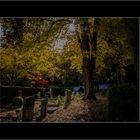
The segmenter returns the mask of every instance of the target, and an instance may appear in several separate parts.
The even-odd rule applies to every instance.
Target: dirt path
[[[67,109],[63,109],[63,106],[59,106],[53,113],[48,113],[46,117],[41,121],[44,122],[49,122],[47,123],[55,122],[59,123],[68,122],[88,122],[107,121],[107,97],[102,96],[98,96],[97,99],[99,100],[95,101],[85,101],[81,100],[77,101],[72,101],[70,105],[69,105]]]

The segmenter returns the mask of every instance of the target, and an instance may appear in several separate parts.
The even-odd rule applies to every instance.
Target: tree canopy
[[[122,18],[85,18],[52,17],[48,17],[44,18],[1,18],[2,34],[2,44],[0,50],[0,57],[1,55],[0,64],[0,68],[1,74],[2,84],[10,84],[14,85],[19,78],[27,77],[27,79],[33,80],[37,76],[33,76],[32,73],[40,73],[44,75],[53,82],[57,79],[61,81],[65,79],[67,75],[71,79],[76,73],[80,76],[86,76],[80,79],[84,83],[83,78],[86,79],[89,74],[89,78],[84,82],[93,86],[94,83],[110,82],[117,81],[118,84],[122,84],[128,70],[127,67],[130,65],[134,64],[134,54],[129,46],[128,38],[128,33],[126,29],[126,20]],[[93,83],[87,83],[93,79],[94,79]],[[63,42],[61,47],[60,42]]]

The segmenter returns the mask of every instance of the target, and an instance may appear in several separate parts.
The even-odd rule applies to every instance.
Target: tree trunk
[[[93,32],[93,38],[91,43],[90,40],[90,36],[91,34],[89,28],[88,18],[82,18],[81,20],[80,18],[81,24],[81,43],[80,45],[83,56],[83,70],[84,80],[85,94],[84,99],[96,100],[96,98],[94,88],[94,77],[95,65],[96,59],[94,55],[96,53],[97,36],[97,32]],[[94,54],[93,53],[94,51]]]
[[[87,58],[83,57],[83,68],[84,80],[85,94],[84,99],[96,99],[95,95],[94,86],[94,72],[93,68],[94,60],[89,60],[89,58]]]
[[[131,49],[133,53],[134,57],[134,60],[135,70],[137,74],[137,84],[139,79],[138,80],[139,75],[138,77],[139,73],[139,19],[125,19],[124,22],[125,20],[124,24],[125,22],[125,27],[127,35],[128,45]]]

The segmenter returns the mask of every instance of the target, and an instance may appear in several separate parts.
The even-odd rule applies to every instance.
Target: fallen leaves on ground
[[[76,101],[75,100],[71,101],[71,104],[65,109],[64,110],[63,106],[59,106],[57,110],[51,114],[47,114],[47,115],[42,121],[42,122],[55,123],[63,123],[84,122],[96,122],[107,121],[107,98],[105,97],[100,96],[96,98],[99,100],[95,101],[91,101],[87,100],[87,101],[82,100]]]

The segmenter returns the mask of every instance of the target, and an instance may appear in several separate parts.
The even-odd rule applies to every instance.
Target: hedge
[[[65,96],[65,91],[66,89],[70,89],[72,92],[73,88],[61,87],[54,87],[52,88],[53,96],[59,96],[57,95]]]
[[[18,90],[22,90],[22,97],[24,98],[30,96],[35,95],[39,92],[41,93],[41,97],[43,97],[45,95],[44,92],[48,91],[48,88],[44,88],[32,87],[27,87],[11,86],[1,86],[0,89],[0,98],[1,102],[0,103],[1,105],[5,105],[9,102],[15,97],[18,96]]]
[[[108,97],[109,101],[108,106],[108,112],[109,120],[112,121],[138,121],[139,119],[139,95],[138,88],[136,87],[129,87],[113,86],[108,89]]]

